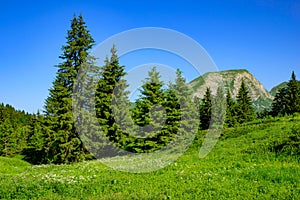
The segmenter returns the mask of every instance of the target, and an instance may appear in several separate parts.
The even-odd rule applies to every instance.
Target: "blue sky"
[[[157,0],[133,1],[67,0],[62,1],[54,0],[49,1],[35,0],[7,0],[1,1],[0,24],[1,29],[0,36],[0,54],[1,58],[0,67],[0,102],[11,104],[17,108],[30,112],[35,112],[39,109],[43,109],[44,101],[55,77],[56,70],[55,66],[60,62],[61,46],[65,44],[66,31],[68,30],[74,13],[82,13],[89,29],[97,44],[115,34],[130,29],[142,27],[162,27],[176,30],[191,37],[203,46],[210,55],[220,70],[247,68],[268,90],[281,82],[289,79],[293,69],[300,79],[300,1],[292,0],[234,0],[218,1],[214,0],[206,1],[189,0],[179,1]],[[131,63],[121,63],[125,65]]]

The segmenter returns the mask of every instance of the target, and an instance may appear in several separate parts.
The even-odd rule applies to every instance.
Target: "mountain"
[[[190,82],[189,84],[192,89],[194,93],[193,95],[200,98],[204,96],[205,91],[207,87],[210,87],[213,95],[215,95],[216,91],[219,86],[223,86],[225,92],[229,88],[229,91],[234,99],[237,95],[242,81],[243,79],[248,88],[256,110],[261,110],[270,106],[271,103],[274,96],[268,92],[260,82],[248,71],[244,69],[238,70],[231,70],[216,72],[212,72],[206,73]]]
[[[270,92],[274,97],[276,94],[279,90],[279,89],[287,87],[287,83],[289,82],[283,82],[279,84],[271,89]]]

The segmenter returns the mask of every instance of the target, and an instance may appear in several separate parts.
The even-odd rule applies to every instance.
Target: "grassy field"
[[[254,122],[235,128],[224,130],[221,137],[213,151],[206,157],[202,159],[198,158],[199,149],[201,144],[201,132],[189,150],[175,162],[165,168],[148,173],[137,174],[114,171],[97,161],[86,162],[70,165],[47,165],[33,166],[23,161],[19,158],[0,158],[0,199],[300,199],[300,169],[299,158],[300,118],[296,117],[289,118],[277,118]]]

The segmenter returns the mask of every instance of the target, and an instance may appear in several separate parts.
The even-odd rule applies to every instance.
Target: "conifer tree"
[[[29,132],[27,140],[27,144],[26,148],[24,148],[22,153],[24,156],[24,160],[34,164],[40,164],[45,162],[45,151],[46,143],[45,145],[46,138],[43,138],[46,136],[45,131],[44,133],[46,127],[43,126],[43,117],[38,110],[37,114],[32,116],[30,121],[29,124]]]
[[[217,89],[216,96],[213,97],[212,102],[212,120],[211,124],[216,127],[222,127],[226,118],[226,109],[227,107],[225,95],[222,87],[220,85]]]
[[[98,82],[95,96],[96,100],[96,112],[98,120],[104,135],[112,142],[115,147],[119,147],[124,148],[125,144],[128,143],[130,129],[133,124],[130,120],[130,116],[129,109],[130,103],[128,95],[130,94],[126,90],[128,86],[126,81],[122,78],[127,74],[124,70],[125,67],[119,64],[119,59],[117,54],[117,50],[114,45],[111,50],[111,54],[110,58],[106,57],[105,64],[100,70],[101,76]],[[116,149],[112,149],[110,153],[115,154]]]
[[[165,140],[161,139],[160,137],[160,141],[166,141],[164,144],[165,145],[172,140],[177,146],[176,151],[180,151],[186,148],[194,138],[195,134],[199,127],[199,122],[197,118],[197,109],[195,104],[192,100],[192,92],[188,85],[187,86],[186,80],[183,76],[181,71],[177,68],[175,83],[170,83],[169,88],[166,92],[167,96],[163,105],[166,110],[167,117],[165,125],[162,130],[161,133]]]
[[[285,87],[281,88],[280,88],[276,94],[271,106],[271,110],[270,114],[273,116],[284,116],[286,114],[287,108],[286,109],[287,104],[286,99],[287,101],[287,96],[288,92],[287,88],[283,88]]]
[[[226,95],[226,105],[227,103],[226,114],[225,123],[228,127],[232,127],[237,123],[236,114],[236,104],[232,98],[230,92],[228,88]]]
[[[71,22],[71,28],[68,32],[67,38],[67,44],[62,47],[63,54],[59,57],[64,61],[58,65],[58,69],[55,81],[53,83],[53,87],[49,90],[50,94],[46,100],[45,111],[46,116],[44,125],[49,127],[49,132],[45,133],[47,136],[46,141],[47,147],[47,151],[45,152],[46,162],[51,163],[67,163],[76,162],[87,159],[89,156],[80,139],[75,129],[72,111],[72,93],[75,79],[81,66],[86,60],[88,55],[88,51],[93,47],[94,41],[89,32],[81,14],[78,18],[75,14]]]
[[[297,112],[300,112],[300,90],[299,81],[296,80],[296,77],[294,71],[293,71],[291,76],[291,80],[287,83],[287,88],[286,105],[286,113],[290,115]]]
[[[204,96],[201,103],[200,104],[200,129],[203,130],[207,129],[209,128],[212,114],[212,99],[211,92],[210,88],[207,88]]]
[[[271,107],[271,114],[274,116],[280,115],[282,116],[286,114],[290,115],[296,112],[300,112],[300,83],[296,78],[294,71],[293,70],[290,81],[288,83],[286,88],[281,88],[276,94]]]
[[[158,136],[160,131],[164,125],[166,118],[166,113],[164,107],[163,109],[164,92],[162,88],[163,83],[160,79],[160,75],[155,66],[149,72],[147,77],[142,86],[140,97],[136,102],[135,106],[132,110],[132,117],[136,125],[138,125],[137,129],[137,133],[139,137],[136,138],[134,146],[130,147],[135,151],[146,152],[150,152],[158,148]]]
[[[79,135],[81,140],[89,152],[96,158],[100,158],[104,155],[110,156],[107,148],[108,141],[104,134],[101,126],[99,126],[99,122],[95,108],[96,100],[97,96],[95,96],[98,85],[98,81],[101,76],[101,67],[97,66],[93,57],[88,55],[87,61],[83,64],[75,82],[73,97],[73,116],[75,121],[76,129]]]
[[[238,92],[237,99],[237,105],[236,103],[237,109],[237,120],[240,124],[241,123],[247,122],[253,120],[255,116],[255,112],[252,104],[252,100],[250,94],[249,96],[249,91],[243,79],[240,88]]]
[[[29,133],[28,123],[32,115],[24,112],[25,111],[19,111],[14,108],[10,105],[4,105],[2,102],[0,105],[0,155],[5,156],[9,156],[21,153],[24,148],[26,148],[27,144],[27,136]]]
[[[132,111],[132,116],[136,124],[142,127],[150,124],[150,109],[155,105],[160,106],[162,103],[164,95],[164,92],[162,88],[163,84],[164,83],[158,79],[160,79],[160,75],[158,71],[156,71],[156,67],[154,67],[148,73],[149,77],[147,77],[142,86],[140,97],[136,102],[135,110],[134,108]]]
[[[193,139],[198,127],[196,116],[196,109],[191,97],[191,91],[187,84],[180,70],[175,71],[177,76],[174,83],[170,82],[168,89],[162,89],[163,82],[159,80],[160,76],[155,67],[149,71],[149,76],[144,83],[142,87],[140,98],[136,101],[135,106],[132,110],[132,116],[135,122],[139,126],[136,131],[138,135],[129,146],[134,152],[151,152],[165,148],[174,153],[179,153],[187,147]]]
[[[9,156],[14,154],[16,150],[18,144],[17,143],[17,137],[16,132],[13,127],[11,122],[10,119],[6,119],[0,126],[0,136],[1,140],[0,141],[0,156]]]

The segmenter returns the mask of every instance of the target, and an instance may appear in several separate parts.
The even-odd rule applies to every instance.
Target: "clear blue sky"
[[[66,43],[65,37],[74,13],[82,13],[89,29],[97,44],[115,34],[129,29],[141,27],[162,27],[176,30],[193,38],[204,47],[213,59],[220,70],[246,68],[257,77],[268,90],[279,83],[289,79],[293,69],[300,79],[300,0],[232,0],[220,1],[212,0],[208,1],[186,0],[182,1],[154,0],[111,1],[93,0],[50,0],[46,1],[38,0],[7,0],[1,1],[0,24],[1,29],[0,36],[0,54],[1,58],[0,65],[0,102],[11,104],[17,108],[30,112],[35,112],[43,107],[45,99],[55,77],[56,70],[55,66],[60,62],[58,57],[61,53],[61,46]]]

